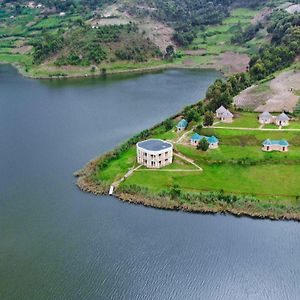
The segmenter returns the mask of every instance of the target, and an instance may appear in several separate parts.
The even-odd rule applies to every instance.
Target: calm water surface
[[[219,74],[212,71],[197,72],[172,70],[160,73],[116,78],[58,81],[36,81],[23,78],[8,66],[0,66],[0,299],[27,299],[31,300],[62,299],[300,299],[300,224],[293,222],[275,222],[227,216],[215,216],[162,211],[123,203],[111,197],[97,197],[80,192],[76,187],[72,173],[81,167],[91,158],[110,149],[133,134],[160,121],[203,96],[208,86]]]

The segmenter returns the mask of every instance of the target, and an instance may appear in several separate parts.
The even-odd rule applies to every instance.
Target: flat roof
[[[141,141],[143,142],[138,142],[137,144],[139,147],[149,151],[158,151],[165,150],[171,148],[172,148],[172,144],[159,139],[148,139],[150,140]]]

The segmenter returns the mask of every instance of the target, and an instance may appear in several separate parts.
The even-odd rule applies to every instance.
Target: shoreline
[[[223,75],[226,74],[220,69],[215,68],[206,66],[194,66],[174,64],[164,64],[156,66],[150,67],[145,67],[132,69],[116,70],[107,70],[104,74],[100,73],[94,74],[91,73],[82,75],[83,74],[78,74],[62,76],[61,75],[57,76],[35,76],[31,75],[25,71],[24,67],[18,63],[0,62],[0,64],[5,65],[10,65],[16,69],[20,75],[27,78],[41,80],[50,80],[73,79],[96,78],[104,78],[107,76],[119,75],[124,74],[124,75],[129,74],[143,74],[162,71],[167,70],[177,69],[194,70],[212,70],[218,72]]]
[[[196,205],[181,204],[177,201],[172,199],[167,199],[163,201],[138,193],[133,194],[116,189],[114,195],[109,195],[109,186],[93,182],[90,176],[100,158],[107,154],[104,154],[88,162],[84,168],[74,173],[74,176],[77,177],[76,184],[80,190],[97,196],[112,196],[120,201],[152,208],[159,209],[177,211],[181,211],[190,213],[211,214],[226,214],[238,217],[249,217],[255,219],[264,219],[276,221],[295,221],[300,222],[300,213],[291,212],[277,213],[270,210],[261,210],[254,206],[249,205],[249,203],[245,203],[245,205],[240,207],[236,207],[232,205],[224,203],[217,203],[217,206],[211,207],[205,203],[199,203]]]

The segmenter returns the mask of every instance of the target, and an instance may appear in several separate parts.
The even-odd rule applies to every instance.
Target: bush
[[[214,114],[211,112],[209,111],[204,114],[204,118],[203,125],[206,126],[212,126],[214,122]]]
[[[197,146],[198,151],[199,150],[206,151],[209,149],[209,144],[206,138],[202,138]]]

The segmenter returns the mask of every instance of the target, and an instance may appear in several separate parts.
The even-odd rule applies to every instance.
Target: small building
[[[219,107],[216,111],[216,117],[221,121],[227,123],[229,123],[233,121],[233,117],[234,117],[232,113],[227,109],[223,106]]]
[[[263,146],[262,150],[267,152],[274,151],[286,152],[288,151],[289,143],[285,140],[272,140],[268,139],[263,142]]]
[[[197,134],[199,133],[194,133],[191,138],[191,145],[197,146],[202,139],[205,138],[207,141],[209,145],[209,149],[215,149],[219,147],[219,140],[214,136],[208,137]]]
[[[188,125],[188,123],[185,119],[181,119],[183,120],[180,120],[176,126],[177,130],[177,131],[181,131],[185,130]]]
[[[65,12],[61,12],[60,11],[59,16],[63,17],[67,14]]]
[[[273,121],[273,117],[270,113],[266,111],[259,115],[259,123],[264,124],[271,124]]]
[[[159,168],[163,167],[172,163],[173,159],[173,147],[172,143],[168,142],[158,139],[149,139],[144,141],[138,142],[136,146],[137,150],[137,162],[142,165],[146,166],[148,168]]]
[[[227,110],[224,106],[219,107],[216,111],[216,116],[217,118],[221,118],[222,116]]]
[[[284,113],[280,114],[280,115],[276,117],[275,121],[276,125],[281,126],[288,126],[289,124],[289,122],[290,118]]]
[[[259,122],[262,124],[271,124],[273,123],[279,126],[287,126],[289,125],[289,121],[290,119],[284,112],[282,113],[278,116],[274,116],[270,114],[270,113],[266,111],[259,115]]]

